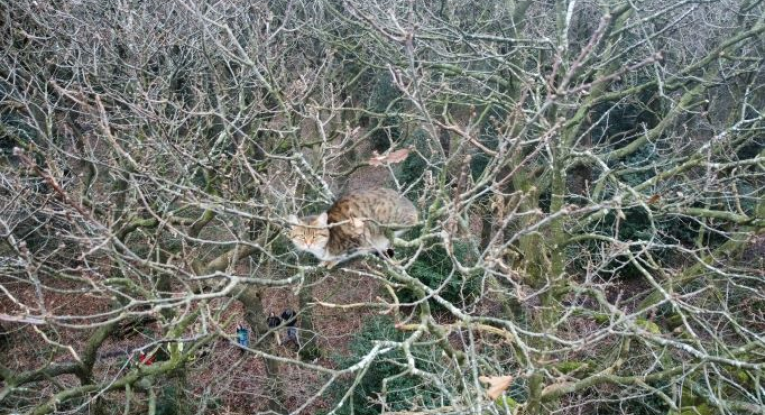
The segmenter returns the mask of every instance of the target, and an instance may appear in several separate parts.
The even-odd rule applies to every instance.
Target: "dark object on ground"
[[[281,324],[282,320],[277,316],[276,316],[274,312],[270,312],[270,313],[266,321],[269,328],[272,329],[277,327]]]
[[[249,330],[240,323],[237,327],[237,340],[238,344],[242,347],[241,350],[243,354],[248,346],[249,340]]]
[[[266,320],[269,330],[273,331],[274,336],[277,344],[281,344],[281,341],[278,330],[275,330],[283,323],[280,317],[276,316],[274,312],[270,312],[268,317]]]
[[[5,348],[10,344],[10,339],[9,341],[10,334],[6,331],[2,325],[0,325],[0,350],[4,349]]]
[[[141,350],[138,357],[139,363],[146,366],[150,366],[154,363],[156,356],[155,354],[147,355],[142,351]]]
[[[284,345],[290,342],[294,342],[299,348],[299,342],[297,337],[296,326],[296,314],[294,310],[290,309],[285,309],[281,316],[287,327],[287,334],[286,338],[282,344]]]
[[[281,319],[284,321],[287,326],[294,327],[296,324],[296,317],[297,315],[295,311],[291,309],[285,309],[281,315]]]

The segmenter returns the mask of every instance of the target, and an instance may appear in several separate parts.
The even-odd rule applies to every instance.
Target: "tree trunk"
[[[267,316],[265,312],[262,303],[261,292],[254,287],[247,287],[242,290],[239,298],[245,309],[245,319],[250,326],[254,329],[257,337],[269,331],[266,321]],[[268,385],[266,385],[266,394],[269,398],[269,409],[279,414],[282,411],[285,400],[283,382],[280,376],[279,371],[280,363],[276,360],[268,358],[264,358],[268,381]],[[276,345],[275,336],[270,336],[265,339],[265,343],[262,348],[268,355],[276,355]],[[257,347],[257,344],[251,344],[251,347]]]

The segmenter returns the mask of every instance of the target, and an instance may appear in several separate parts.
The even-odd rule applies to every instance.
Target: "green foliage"
[[[372,415],[381,413],[381,406],[376,403],[383,391],[383,380],[399,374],[405,371],[406,360],[403,351],[395,350],[380,357],[372,363],[363,378],[354,389],[350,400],[334,412],[340,414]],[[395,329],[393,320],[387,316],[375,316],[368,319],[359,332],[355,334],[349,344],[350,355],[346,356],[336,356],[332,358],[339,367],[348,367],[357,363],[373,349],[375,341],[403,341],[405,334]],[[412,400],[429,407],[444,404],[442,397],[432,386],[424,385],[421,379],[413,376],[401,376],[387,382],[387,391],[385,398],[389,410],[407,410]],[[432,366],[437,357],[436,350],[417,347],[414,351],[417,365],[427,370],[433,370]],[[331,392],[336,403],[352,386],[355,379],[351,378],[338,383]]]
[[[425,171],[429,169],[428,160],[438,160],[437,154],[433,152],[428,144],[429,133],[422,129],[416,129],[411,135],[402,145],[412,147],[417,151],[412,151],[404,162],[400,166],[397,176],[402,183],[411,184],[422,178]],[[485,170],[492,158],[480,150],[471,154],[470,171],[474,180],[477,180]],[[487,133],[481,134],[480,141],[489,148],[496,148],[498,141],[495,135]]]
[[[371,110],[380,113],[387,113],[391,111],[398,111],[401,107],[400,99],[401,93],[392,82],[389,75],[385,74],[378,77],[377,81],[371,93],[369,101]],[[370,138],[374,149],[379,152],[386,151],[391,145],[393,141],[397,140],[400,134],[400,130],[399,126],[401,121],[400,117],[394,115],[382,117],[382,123],[381,127],[373,132]]]
[[[179,399],[176,387],[172,385],[163,386],[161,393],[157,399],[156,412],[157,415],[175,415],[183,413],[182,409],[184,405]]]
[[[35,130],[25,123],[21,117],[17,114],[12,112],[0,113],[0,157],[11,157],[13,147],[20,147],[25,148],[37,139],[37,134]]]
[[[667,412],[667,415],[710,415],[717,412],[705,404],[699,404],[701,405],[696,405],[688,407],[684,407],[677,411],[672,410],[672,411]]]
[[[440,245],[435,245],[420,255],[408,271],[409,274],[433,289],[439,289],[440,296],[451,303],[459,307],[470,302],[480,294],[480,281],[476,278],[465,278],[454,269],[454,264],[445,249]],[[454,245],[454,255],[456,259],[463,263],[468,259],[469,249],[467,243],[457,241]],[[416,301],[420,299],[409,289],[404,289],[399,295],[399,301],[407,303]],[[431,299],[430,304],[436,311],[443,308],[440,304]]]
[[[736,157],[740,159],[749,159],[757,157],[761,152],[765,151],[765,142],[762,142],[762,140],[752,139],[752,140],[743,145],[738,148],[736,153]]]
[[[306,361],[313,361],[320,358],[324,355],[322,350],[314,339],[310,338],[303,340],[299,351],[298,352],[301,360]]]
[[[471,174],[474,180],[478,180],[488,165],[491,158],[490,156],[483,152],[476,153],[472,158],[470,165]]]
[[[616,236],[620,241],[630,242],[655,240],[669,244],[693,245],[699,227],[693,223],[674,216],[669,217],[660,215],[658,211],[648,213],[643,206],[622,209],[624,219],[619,219],[618,212],[613,210],[609,212],[593,231],[597,233]],[[646,146],[627,157],[613,169],[626,168],[634,169],[628,173],[619,176],[619,180],[630,186],[635,186],[648,180],[660,173],[660,169],[652,166],[661,166],[661,149],[651,146]],[[640,273],[628,260],[626,256],[617,257],[617,263],[612,265],[612,273],[626,277],[639,277]],[[674,251],[663,249],[654,249],[652,253],[654,257],[665,263],[674,260]],[[588,246],[589,250],[594,253],[600,252],[600,246],[603,242],[591,242]]]
[[[644,395],[640,395],[633,399],[623,399],[616,403],[608,403],[604,406],[599,408],[593,413],[614,414],[651,415],[664,415],[668,413],[669,407],[665,401],[656,394],[648,394]],[[665,382],[657,382],[650,384],[653,388],[671,396],[672,392],[670,386]]]
[[[657,92],[655,88],[647,88],[637,94],[619,102],[605,101],[597,105],[593,109],[591,116],[592,120],[598,120],[598,124],[593,127],[592,136],[594,142],[598,144],[607,143],[617,148],[626,147],[634,138],[633,134],[636,128],[650,129],[656,126],[663,115],[664,110],[661,102],[657,97]],[[624,84],[625,89],[632,84],[646,82],[642,76],[638,74],[638,78]]]
[[[472,159],[470,165],[471,174],[474,180],[478,180],[484,172],[489,163],[494,157],[482,151],[475,151],[471,153]],[[481,143],[488,148],[493,149],[497,149],[499,145],[499,140],[497,136],[496,129],[491,125],[488,120],[484,122],[481,133],[478,138]],[[499,113],[494,111],[495,117],[505,117]]]
[[[427,158],[432,156],[426,144],[427,134],[424,130],[418,129],[412,133],[411,137],[406,144],[413,146],[417,150],[411,152],[405,161],[401,165],[400,171],[397,176],[399,181],[403,183],[410,184],[415,182],[422,177],[424,173],[428,168]],[[421,188],[421,184],[417,188]]]

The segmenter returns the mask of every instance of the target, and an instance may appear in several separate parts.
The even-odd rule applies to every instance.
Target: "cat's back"
[[[328,223],[337,223],[353,218],[370,219],[384,225],[413,226],[417,221],[417,210],[412,202],[394,190],[386,188],[375,188],[377,189],[360,190],[346,193],[337,200],[328,211]]]

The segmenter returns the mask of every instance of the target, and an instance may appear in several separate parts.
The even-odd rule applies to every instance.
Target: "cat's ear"
[[[297,217],[297,216],[293,214],[289,214],[286,219],[289,224],[292,225],[296,225],[300,223],[300,221]]]
[[[319,226],[326,226],[327,224],[328,217],[327,212],[323,212],[317,216],[316,219],[315,223]]]

